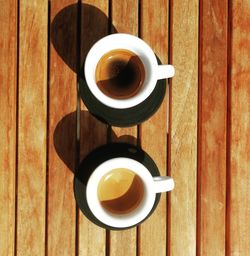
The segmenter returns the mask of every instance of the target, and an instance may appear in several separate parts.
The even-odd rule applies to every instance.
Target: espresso
[[[137,94],[141,88],[144,82],[145,77],[145,73],[144,66],[140,58],[134,53],[128,50],[122,49],[117,49],[109,52],[102,56],[97,65],[95,75],[96,82],[100,90],[106,95],[113,98],[118,99],[126,99],[131,97]]]
[[[127,214],[133,211],[139,206],[142,201],[144,194],[144,186],[142,181],[140,177],[132,171],[128,169],[124,168],[117,168],[119,169],[114,169],[109,172],[103,176],[98,185],[98,198],[103,208],[110,212],[114,214]]]

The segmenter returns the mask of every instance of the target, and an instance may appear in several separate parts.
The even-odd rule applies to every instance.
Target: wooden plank
[[[0,38],[0,88],[0,118],[1,122],[0,137],[1,144],[0,155],[0,163],[2,168],[0,174],[0,209],[5,209],[0,212],[0,255],[14,255],[15,215],[15,186],[16,152],[16,71],[17,39],[17,4],[15,0],[11,1],[0,1],[1,6],[0,13],[0,30],[2,35]]]
[[[113,0],[111,5],[112,7],[111,13],[112,15],[112,24],[113,26],[112,33],[118,32],[119,33],[126,33],[134,35],[138,35],[138,2],[131,0],[127,0],[122,2]]]
[[[108,1],[86,0],[82,1],[81,12],[81,57],[80,64],[83,64],[87,54],[92,45],[99,39],[108,34]],[[82,105],[82,110],[80,114],[80,131],[81,129],[80,138],[80,159],[82,159],[91,151],[95,148],[106,143],[107,139],[107,126],[96,119],[88,112],[86,106]],[[106,247],[106,231],[91,222],[80,212],[79,217],[79,233],[78,240],[79,246],[78,255],[105,255]]]
[[[222,1],[203,1],[201,8],[201,33],[201,71],[200,107],[199,118],[200,122],[199,153],[199,183],[200,190],[199,199],[199,211],[198,252],[199,255],[225,255],[225,220],[226,198],[226,130],[227,108],[227,12],[228,9],[226,0]]]
[[[138,34],[138,1],[127,0],[129,1],[112,1],[112,11],[111,9],[112,17],[112,22],[113,28],[111,32],[114,33],[117,31],[119,33],[126,33],[136,35]],[[126,230],[122,231],[110,231],[110,255],[132,255],[136,255],[136,228]],[[125,142],[129,143],[136,144],[137,134],[137,129],[136,125],[131,127],[123,128],[116,127],[112,127],[112,136],[111,138],[113,142]],[[127,241],[121,243],[120,241]]]
[[[46,189],[46,134],[47,94],[47,27],[48,7],[47,2],[37,1],[20,1],[19,40],[19,81],[18,138],[18,184],[17,223],[17,255],[44,255],[45,251],[45,211]]]
[[[233,1],[231,6],[232,24],[232,38],[231,80],[231,130],[230,134],[231,138],[230,157],[230,165],[229,174],[230,178],[229,199],[229,234],[228,238],[229,242],[228,255],[248,255],[250,251],[249,231],[250,227],[250,200],[249,196],[250,190],[250,149],[249,145],[250,139],[250,68],[249,64],[250,60],[250,29],[249,25],[250,9],[250,1]]]
[[[75,71],[77,63],[77,16],[78,14],[76,1],[70,0],[63,1],[51,1],[51,8],[50,19],[51,23],[50,30],[51,40],[50,49],[50,70],[49,93],[49,140],[48,173],[48,190],[47,194],[48,198],[47,217],[48,226],[47,231],[47,251],[48,255],[75,255],[76,215],[76,208],[73,190],[73,175],[76,159],[76,101],[77,95],[76,84],[77,84]]]
[[[147,42],[152,48],[163,64],[168,64],[168,16],[169,12],[168,1],[161,0],[151,1],[147,0],[141,2],[141,17],[140,24],[141,38]],[[141,145],[143,149],[149,153],[156,163],[162,176],[166,175],[166,160],[167,154],[166,150],[167,140],[167,102],[168,96],[166,93],[164,101],[159,109],[155,114],[155,115],[141,125]],[[142,255],[166,255],[166,251],[167,239],[166,235],[167,231],[166,193],[162,193],[160,201],[155,211],[146,222],[145,222],[140,226],[139,247],[139,253]]]
[[[172,1],[171,9],[172,21],[172,36],[171,40],[172,44],[172,62],[176,69],[176,74],[172,81],[171,128],[171,175],[175,181],[175,188],[171,195],[171,202],[170,207],[171,215],[170,220],[169,255],[196,255],[196,190],[197,168],[197,110],[198,88],[198,0],[190,1]]]

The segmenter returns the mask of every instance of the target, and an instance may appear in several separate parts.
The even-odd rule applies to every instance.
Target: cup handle
[[[158,65],[157,74],[157,79],[164,79],[173,77],[175,73],[175,69],[174,66],[170,65]]]
[[[153,177],[154,183],[154,187],[155,193],[158,193],[170,191],[174,189],[174,182],[173,178],[172,178],[168,176],[156,176],[158,177]]]

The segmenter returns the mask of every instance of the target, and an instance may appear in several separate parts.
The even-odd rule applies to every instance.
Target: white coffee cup
[[[109,107],[119,109],[123,109],[133,107],[139,104],[145,100],[153,91],[159,79],[163,79],[173,77],[175,72],[173,65],[159,65],[156,58],[155,54],[148,44],[141,39],[135,36],[127,34],[119,33],[115,33],[107,36],[101,39],[94,44],[88,53],[85,62],[84,69],[85,77],[87,85],[92,93],[100,102]],[[143,64],[145,72],[145,78],[142,86],[140,90],[134,95],[129,98],[123,99],[116,99],[108,96],[101,91],[96,82],[95,75],[96,68],[99,61],[105,54],[116,49],[123,49],[131,51],[139,57]]]
[[[137,161],[133,159],[124,157],[117,157],[106,161],[99,165],[92,173],[87,183],[86,190],[86,197],[89,208],[93,214],[98,220],[107,225],[116,228],[125,228],[136,225],[144,220],[150,213],[154,205],[156,198],[156,193],[166,192],[172,190],[174,187],[174,182],[172,178],[168,176],[163,176],[153,177],[148,169],[144,165]],[[144,190],[143,197],[139,204],[135,209],[128,213],[124,214],[116,214],[112,213],[103,207],[98,197],[98,185],[102,178],[111,171],[118,168],[125,168],[130,170],[135,173],[139,177],[143,184]]]

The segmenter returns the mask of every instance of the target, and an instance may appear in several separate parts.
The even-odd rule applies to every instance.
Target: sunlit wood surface
[[[0,0],[0,196],[0,256],[77,255],[94,256],[105,255],[120,256],[124,255],[171,256],[219,256],[223,255],[246,256],[250,253],[250,60],[250,1],[214,0],[210,1],[186,0],[143,0],[139,1],[91,0],[81,1],[73,0],[49,1],[31,0]],[[99,121],[90,114],[81,100],[77,89],[78,76],[87,53],[94,42],[106,35],[119,32],[129,33],[140,37],[148,43],[162,62],[174,64],[176,71],[175,77],[166,82],[166,95],[160,108],[152,117],[140,125],[126,128],[111,127]],[[127,142],[140,146],[149,153],[156,163],[162,175],[168,174],[174,178],[176,187],[171,193],[163,194],[156,210],[152,216],[139,226],[125,231],[109,231],[92,224],[76,206],[73,190],[74,171],[79,161],[95,148],[110,142]]]

